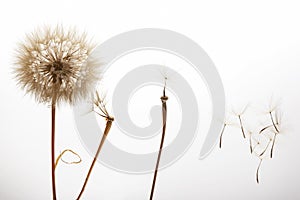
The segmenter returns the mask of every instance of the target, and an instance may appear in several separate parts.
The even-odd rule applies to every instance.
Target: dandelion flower
[[[27,93],[32,95],[40,103],[51,104],[52,110],[52,127],[51,150],[52,174],[52,183],[53,199],[56,199],[55,178],[54,167],[55,169],[55,111],[56,105],[65,102],[71,104],[88,97],[94,92],[94,87],[99,78],[99,70],[100,62],[95,58],[90,58],[89,56],[94,47],[87,39],[86,34],[78,34],[77,30],[71,28],[66,31],[62,26],[56,26],[55,28],[45,27],[37,29],[32,33],[27,35],[24,41],[18,45],[16,60],[16,67],[14,71],[18,83]]]
[[[75,29],[70,29],[66,32],[60,25],[55,28],[46,27],[43,29],[38,29],[31,34],[28,34],[24,42],[20,44],[17,50],[17,67],[15,70],[16,77],[20,86],[35,97],[38,102],[47,103],[56,103],[65,102],[73,104],[75,101],[86,97],[92,93],[91,88],[93,88],[99,77],[99,72],[98,68],[99,64],[95,59],[87,59],[94,46],[87,41],[86,34],[79,35]]]

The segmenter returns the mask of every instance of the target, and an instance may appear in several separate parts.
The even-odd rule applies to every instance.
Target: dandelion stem
[[[114,119],[112,118],[107,118],[106,126],[101,140],[99,144],[98,148],[91,165],[90,167],[84,183],[82,187],[81,191],[77,198],[77,200],[79,200],[81,197],[84,191],[90,176],[94,166],[96,162],[103,145],[109,132],[112,125],[112,123]]]
[[[51,132],[51,163],[52,181],[52,186],[53,200],[56,200],[56,192],[55,175],[55,117],[56,105],[55,100],[52,101],[51,112],[51,125],[52,123]]]
[[[219,148],[223,147],[222,146],[222,139],[225,128],[227,124],[225,122],[221,131],[220,139],[219,144]]]
[[[242,131],[243,137],[246,138],[245,135],[245,133],[243,125],[241,118],[241,115],[238,115],[239,120],[241,129]]]
[[[162,151],[164,142],[166,128],[167,114],[167,106],[166,102],[168,99],[168,98],[165,94],[165,88],[166,84],[165,84],[163,92],[163,96],[161,97],[162,105],[162,110],[163,124],[162,135],[161,140],[160,147],[157,159],[154,175],[152,185],[150,197],[150,200],[154,199],[153,198],[154,192],[156,181],[159,165]]]
[[[259,170],[261,166],[262,160],[264,159],[260,158],[260,160],[259,164],[257,168],[256,175],[256,181],[259,185]]]

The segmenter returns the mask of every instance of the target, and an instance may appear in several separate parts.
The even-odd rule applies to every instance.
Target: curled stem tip
[[[70,149],[66,149],[62,151],[57,158],[55,164],[55,170],[60,160],[66,164],[78,164],[82,162],[82,160],[78,153],[77,153]],[[63,155],[68,152],[69,152],[75,155],[76,157],[77,155],[78,160],[76,161],[66,161],[63,159]]]

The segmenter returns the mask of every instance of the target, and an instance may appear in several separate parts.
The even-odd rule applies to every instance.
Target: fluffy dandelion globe
[[[28,93],[34,96],[38,102],[47,103],[57,103],[66,102],[72,104],[78,100],[88,97],[93,91],[95,85],[100,77],[99,67],[100,63],[94,58],[88,58],[94,46],[87,40],[86,34],[79,34],[73,27],[66,31],[62,26],[56,26],[55,28],[45,27],[42,29],[37,29],[31,34],[27,35],[24,42],[19,44],[19,48],[17,50],[17,56],[15,73],[19,84]]]

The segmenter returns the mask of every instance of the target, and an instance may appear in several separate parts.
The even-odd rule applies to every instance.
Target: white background
[[[300,117],[299,97],[300,33],[299,23],[300,15],[298,1],[264,1],[260,0],[246,1],[237,0],[223,1],[219,0],[203,1],[161,1],[157,0],[147,1],[68,1],[64,0],[40,1],[20,1],[10,0],[1,2],[0,9],[1,34],[0,41],[0,89],[1,93],[0,116],[1,121],[0,132],[0,199],[51,199],[50,158],[50,109],[44,105],[39,105],[16,86],[12,73],[16,44],[24,38],[24,34],[32,31],[35,27],[45,24],[54,25],[58,23],[76,26],[85,31],[99,43],[117,34],[137,28],[160,28],[169,29],[183,34],[197,42],[208,54],[216,65],[224,84],[229,111],[232,106],[238,108],[250,103],[249,110],[252,110],[252,115],[245,114],[250,127],[257,122],[259,118],[263,118],[271,96],[279,102],[284,115],[283,122],[284,126],[283,133],[277,139],[273,159],[264,161],[261,170],[261,185],[255,183],[255,171],[259,160],[249,153],[247,141],[243,140],[239,129],[233,125],[225,131],[223,149],[215,148],[211,155],[203,161],[198,160],[199,151],[205,135],[201,133],[185,156],[176,163],[159,174],[155,196],[156,200],[175,199],[205,200],[220,199],[299,199],[300,172],[299,149],[300,134],[298,126]],[[90,156],[83,147],[76,131],[71,108],[67,106],[61,106],[57,114],[57,153],[65,148],[71,148],[80,154],[84,162],[75,166],[60,165],[57,171],[57,187],[59,199],[74,199],[78,193],[91,160]],[[98,164],[94,170],[83,199],[134,200],[148,199],[153,175],[131,175],[119,173]],[[200,111],[206,107],[205,102],[199,102]],[[172,62],[164,59],[161,64]]]

